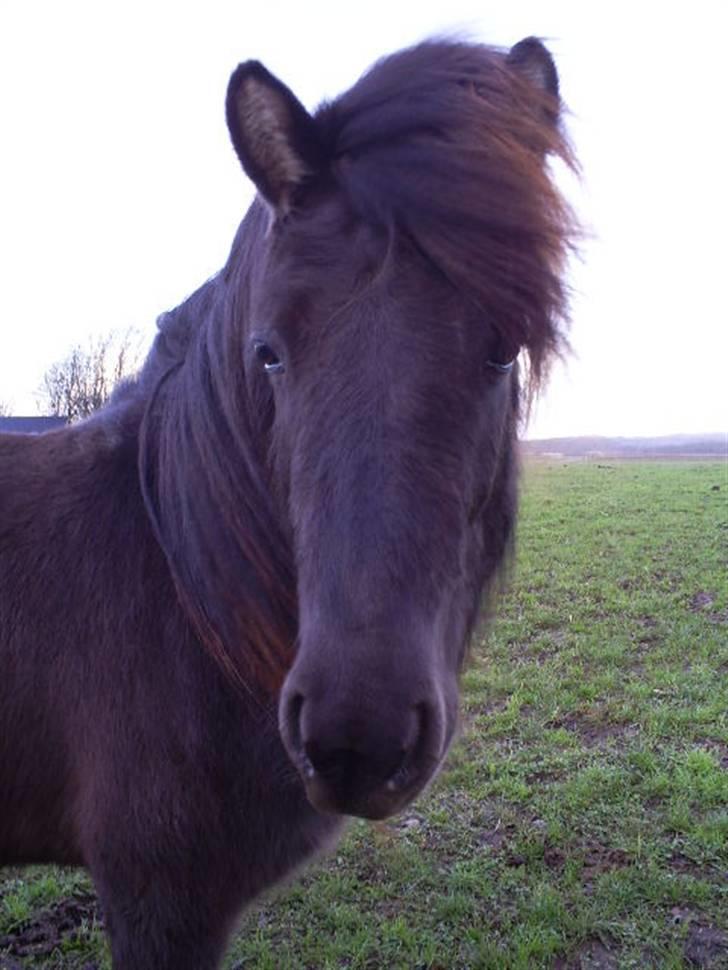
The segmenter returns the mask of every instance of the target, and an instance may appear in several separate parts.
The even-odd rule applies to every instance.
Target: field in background
[[[545,457],[553,459],[574,459],[597,460],[605,458],[643,460],[651,459],[664,460],[688,459],[693,461],[700,460],[728,459],[728,432],[698,434],[680,434],[652,437],[624,437],[582,436],[578,437],[524,440],[520,442],[521,452],[527,457]]]
[[[398,819],[375,825],[356,823],[333,856],[246,915],[225,967],[276,970],[340,968],[422,970],[627,968],[728,967],[728,469],[726,463],[527,464],[516,570],[489,636],[476,642],[463,687],[463,731],[446,768],[428,795]],[[109,966],[87,884],[81,874],[44,869],[0,878],[0,968]],[[62,920],[79,931],[62,933]]]

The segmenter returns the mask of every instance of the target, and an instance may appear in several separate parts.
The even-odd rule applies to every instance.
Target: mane
[[[253,693],[258,686],[274,692],[280,685],[290,660],[297,629],[294,578],[289,544],[272,504],[257,410],[241,377],[244,339],[240,325],[234,326],[235,306],[219,277],[209,281],[178,308],[160,317],[158,336],[140,377],[139,389],[148,400],[140,431],[140,480],[145,501],[154,529],[167,558],[181,604],[207,650],[235,684]]]
[[[361,216],[409,237],[431,263],[478,306],[512,356],[522,347],[528,356],[529,396],[537,390],[552,357],[564,348],[568,295],[563,280],[564,261],[578,233],[575,220],[543,158],[556,157],[576,171],[575,157],[559,122],[559,98],[537,88],[507,64],[505,51],[475,44],[434,39],[379,61],[344,95],[319,109],[316,118],[337,176]]]

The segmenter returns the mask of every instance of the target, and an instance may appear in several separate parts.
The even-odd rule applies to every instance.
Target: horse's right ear
[[[278,214],[285,214],[292,207],[297,192],[305,182],[318,174],[323,164],[323,154],[314,120],[290,90],[257,61],[249,61],[239,65],[232,75],[227,89],[226,108],[227,123],[234,147],[244,169],[264,198]]]

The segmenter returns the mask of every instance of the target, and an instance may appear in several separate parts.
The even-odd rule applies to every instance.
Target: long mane
[[[571,147],[559,126],[557,99],[539,92],[507,66],[503,52],[473,44],[433,40],[378,62],[353,88],[315,114],[331,172],[361,216],[407,236],[451,282],[474,301],[510,348],[526,350],[531,389],[536,388],[562,341],[567,299],[563,279],[564,260],[574,235],[574,221],[543,159],[550,154],[573,166]],[[256,203],[242,224],[226,269],[164,318],[138,386],[147,401],[140,437],[140,474],[147,508],[172,572],[182,604],[207,649],[234,681],[249,688],[276,689],[291,662],[297,629],[296,585],[290,539],[273,502],[265,442],[266,405],[245,382],[243,364],[247,320],[237,265],[254,260],[256,243],[265,231],[263,208]]]
[[[501,335],[505,347],[526,351],[531,390],[535,392],[552,356],[563,347],[568,296],[563,279],[565,260],[578,234],[576,220],[543,159],[554,156],[576,171],[574,154],[561,124],[559,98],[539,89],[507,65],[505,52],[481,45],[434,39],[380,61],[350,90],[316,115],[339,179],[361,215],[407,235],[460,291],[469,295]]]
[[[248,395],[242,372],[244,334],[241,326],[226,326],[235,314],[233,302],[217,277],[160,321],[160,331],[140,381],[150,394],[140,431],[140,474],[145,500],[155,531],[169,562],[181,602],[208,651],[237,685],[254,692],[257,687],[276,690],[290,662],[296,631],[295,583],[288,539],[273,508],[256,408]]]

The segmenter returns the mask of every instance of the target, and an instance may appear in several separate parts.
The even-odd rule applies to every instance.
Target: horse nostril
[[[397,768],[388,779],[387,786],[392,792],[404,789],[412,781],[412,777],[421,771],[428,760],[432,761],[432,752],[428,751],[432,743],[432,719],[427,703],[421,703],[414,708],[415,720],[415,728],[413,737],[406,754]]]

